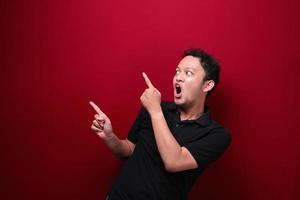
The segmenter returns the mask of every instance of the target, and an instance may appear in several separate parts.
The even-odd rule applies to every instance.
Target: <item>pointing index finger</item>
[[[103,112],[101,110],[94,102],[90,101],[89,103],[98,114],[103,114]]]
[[[149,89],[150,88],[154,88],[154,87],[150,80],[146,74],[146,73],[143,72],[142,74]]]

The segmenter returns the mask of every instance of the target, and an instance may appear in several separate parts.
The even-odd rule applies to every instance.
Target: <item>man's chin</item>
[[[174,102],[177,106],[181,106],[185,104],[184,103],[183,99],[180,99],[174,98]]]

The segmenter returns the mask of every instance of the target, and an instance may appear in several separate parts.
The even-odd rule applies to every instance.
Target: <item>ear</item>
[[[216,83],[212,80],[208,80],[204,82],[203,88],[203,92],[208,92],[212,90],[215,84]]]

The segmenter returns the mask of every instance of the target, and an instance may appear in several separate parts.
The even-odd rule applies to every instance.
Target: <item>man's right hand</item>
[[[97,114],[94,115],[95,120],[93,120],[93,122],[91,126],[91,128],[99,137],[103,139],[107,139],[113,136],[114,135],[113,132],[111,123],[110,119],[106,116],[106,114],[102,112],[100,108],[94,103],[91,100],[89,103],[93,108],[96,112]]]

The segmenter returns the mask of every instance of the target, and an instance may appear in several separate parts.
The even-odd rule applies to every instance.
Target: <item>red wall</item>
[[[161,92],[164,100],[172,100],[172,77],[182,52],[189,47],[202,47],[217,57],[222,63],[222,75],[219,87],[209,100],[212,116],[230,130],[233,140],[232,145],[223,157],[209,168],[197,182],[191,192],[190,199],[226,199],[231,200],[300,199],[300,191],[299,132],[297,124],[300,117],[296,101],[299,97],[299,85],[296,81],[299,73],[300,53],[299,1],[293,0],[258,0],[244,1],[234,0],[188,1],[154,0],[110,1],[106,0],[72,1],[28,1],[9,0],[1,2],[1,56],[0,87],[1,94],[0,183],[0,199],[46,200],[55,199],[102,199],[108,190],[122,163],[112,156],[98,137],[89,130],[94,114],[87,101],[93,100],[110,116],[116,133],[124,138],[140,106],[139,98],[145,86],[140,72],[147,72],[152,81]]]

